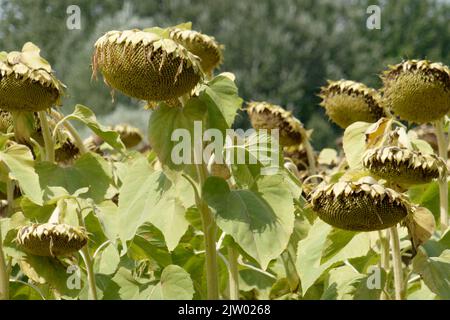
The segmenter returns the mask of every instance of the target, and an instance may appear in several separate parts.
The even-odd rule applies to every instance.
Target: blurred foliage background
[[[52,65],[58,76],[68,87],[68,94],[63,107],[69,112],[77,102],[93,108],[103,122],[110,124],[128,122],[145,129],[148,117],[143,116],[142,103],[131,100],[117,93],[113,102],[109,90],[101,81],[91,81],[91,56],[95,40],[105,32],[112,29],[143,28],[153,26],[168,26],[192,20],[194,29],[213,36],[225,46],[225,63],[220,70],[235,72],[241,96],[246,100],[267,100],[281,105],[290,110],[305,123],[306,127],[314,129],[313,142],[316,147],[334,146],[341,130],[328,121],[319,105],[318,92],[327,79],[337,79],[344,78],[363,82],[376,88],[380,86],[379,74],[387,64],[397,63],[405,58],[423,58],[450,63],[450,1],[446,0],[259,0],[146,0],[136,1],[93,0],[0,0],[0,51],[20,50],[25,42],[32,41],[42,49],[42,54]],[[66,26],[68,5],[78,5],[81,10],[81,30],[69,30]],[[366,12],[369,5],[379,5],[381,9],[381,30],[371,30],[366,27],[366,20],[371,15]],[[244,114],[240,114],[235,126],[248,127],[248,122]]]

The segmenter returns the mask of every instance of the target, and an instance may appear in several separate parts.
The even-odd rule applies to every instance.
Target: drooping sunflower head
[[[164,37],[156,33],[138,30],[127,30],[125,31],[109,31],[97,40],[93,57],[93,72],[95,76],[97,70],[101,71],[105,81],[109,86],[122,92],[128,96],[148,101],[161,101],[175,99],[191,91],[203,76],[200,65],[199,58],[189,52],[186,48],[172,40]]]
[[[0,132],[3,133],[7,133],[9,129],[13,126],[13,118],[10,112],[0,109]]]
[[[33,224],[20,228],[17,234],[16,241],[21,249],[30,254],[41,256],[50,256],[52,257],[66,255],[73,253],[79,250],[87,244],[88,238],[87,234],[84,228],[71,226],[66,224],[46,223],[41,224]]]
[[[356,231],[372,231],[384,229],[393,226],[405,218],[408,214],[411,207],[403,195],[389,188],[384,187],[372,179],[363,178],[355,182],[340,182],[328,184],[322,182],[309,196],[311,206],[321,219],[327,223],[340,229]]]
[[[115,131],[120,134],[119,135],[126,148],[132,148],[138,145],[143,139],[143,135],[139,129],[126,124],[118,124],[120,125],[116,125],[111,129]]]
[[[76,158],[80,156],[80,151],[71,137],[66,137],[64,140],[59,142],[59,146],[55,151],[55,160],[59,163],[69,163],[76,159]]]
[[[329,118],[342,128],[346,128],[351,124],[358,121],[370,122],[374,122],[385,115],[384,111],[379,102],[380,98],[376,90],[368,87],[362,83],[346,80],[341,80],[337,81],[329,81],[327,86],[321,88],[321,92],[319,96],[322,100],[320,105],[324,107]]]
[[[9,111],[29,111],[27,112],[39,111],[47,109],[54,105],[59,105],[62,94],[63,96],[64,86],[53,74],[50,64],[40,56],[40,49],[29,41],[23,47],[21,52],[0,52],[0,108]]]
[[[383,94],[382,105],[403,120],[421,124],[434,121],[439,119],[449,112],[450,108],[450,68],[440,63],[433,63],[427,60],[408,60],[391,67],[381,75],[384,86],[382,90]]]
[[[277,129],[279,130],[279,140],[282,146],[291,146],[301,144],[306,135],[303,124],[288,111],[279,106],[271,104],[267,102],[250,102],[247,107],[247,111],[253,128],[258,129],[264,129],[268,130]]]
[[[182,29],[178,28],[173,28],[170,32],[169,37],[186,48],[192,53],[201,59],[200,63],[203,70],[206,74],[209,74],[223,62],[223,45],[221,45],[212,37],[193,30]]]
[[[363,165],[373,174],[388,181],[401,185],[410,185],[427,183],[434,179],[443,178],[447,173],[447,168],[445,162],[440,158],[433,154],[425,154],[405,148],[393,146],[390,146],[367,150],[363,158]]]
[[[307,153],[302,143],[301,145],[297,145],[286,147],[284,147],[283,150],[284,157],[289,158],[295,165],[299,171],[303,171],[308,169],[308,162]]]

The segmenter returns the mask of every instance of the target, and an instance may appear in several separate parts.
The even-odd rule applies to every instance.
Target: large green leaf
[[[118,251],[114,245],[110,243],[110,244],[105,247],[99,254],[96,258],[95,263],[96,268],[96,272],[108,275],[112,274],[116,271],[120,261],[120,257]]]
[[[230,190],[225,180],[215,177],[208,178],[203,189],[205,198],[209,205],[213,209],[218,226],[225,232],[233,237],[236,243],[253,258],[265,269],[270,261],[279,256],[286,247],[294,225],[294,207],[290,191],[283,177],[278,175],[264,176],[256,183],[257,190]]]
[[[149,122],[148,131],[149,141],[153,149],[157,154],[160,161],[172,169],[181,170],[186,163],[178,163],[173,161],[172,151],[178,155],[184,156],[190,159],[190,163],[194,163],[193,158],[192,150],[195,142],[200,143],[202,139],[203,132],[200,132],[200,136],[194,135],[194,121],[201,121],[202,123],[206,116],[205,112],[206,108],[204,104],[197,99],[190,99],[184,107],[172,107],[162,103],[152,112]],[[180,146],[182,142],[187,146],[187,150],[181,151],[173,148],[177,145]],[[174,141],[172,141],[172,135],[179,133],[184,134],[180,137],[174,136]]]
[[[439,257],[429,257],[420,249],[413,260],[413,269],[416,273],[420,274],[424,282],[430,290],[443,299],[450,299],[450,249],[443,251]]]
[[[370,240],[367,233],[359,233],[352,238],[339,252],[334,252],[333,256],[329,258],[323,263],[321,263],[323,255],[329,256],[334,250],[326,249],[330,244],[330,240],[329,235],[333,228],[318,218],[309,231],[308,236],[298,243],[298,249],[296,265],[300,276],[303,294],[307,291],[325,271],[336,263],[348,259],[365,256],[369,252],[370,246]]]
[[[440,209],[439,206],[439,187],[437,182],[432,182],[427,184],[414,186],[409,189],[409,195],[412,202],[421,206],[425,207],[431,211],[435,217],[437,222],[439,222]],[[450,192],[449,194],[449,202],[450,200]],[[449,186],[450,188],[450,181]]]
[[[30,200],[37,204],[43,204],[41,187],[39,183],[39,178],[35,170],[33,156],[30,150],[25,146],[18,144],[14,144],[0,152],[0,161],[4,163],[8,168],[13,178],[18,181],[20,187]]]
[[[365,131],[373,124],[364,122],[355,122],[346,128],[344,133],[343,142],[343,147],[347,161],[351,169],[362,169],[362,157],[366,149],[366,140]]]
[[[238,90],[234,82],[231,77],[225,74],[220,74],[213,79],[202,86],[200,90],[199,99],[205,103],[208,109],[208,118],[207,122],[209,128],[217,128],[223,132],[233,124],[235,117],[242,104],[243,100],[238,95]]]
[[[70,280],[69,277],[75,276],[75,274],[68,272],[67,266],[63,265],[59,260],[53,258],[30,255],[25,255],[21,261],[20,264],[22,272],[35,282],[42,284],[47,283],[61,295],[71,297],[76,297],[80,290],[76,288],[71,289],[68,285]]]
[[[67,167],[62,167],[52,163],[46,162],[41,162],[36,165],[36,170],[39,176],[40,183],[44,190],[44,199],[49,200],[56,196],[53,187],[61,187],[68,191],[70,194],[74,194],[77,190],[84,188],[89,188],[88,192],[79,196],[82,198],[90,198],[99,203],[103,201],[112,181],[110,166],[106,161],[98,155],[93,153],[87,153],[78,159],[73,166]]]
[[[125,150],[125,146],[122,142],[118,133],[100,124],[97,120],[95,115],[92,110],[85,106],[77,104],[73,113],[68,115],[63,119],[68,120],[75,120],[80,121],[90,128],[95,134],[103,139],[107,143],[115,149],[121,151]]]
[[[148,299],[153,300],[188,300],[192,299],[194,293],[194,289],[192,281],[188,273],[182,268],[178,266],[174,265],[169,265],[162,272],[160,281],[157,285],[149,287],[146,291],[146,294],[148,294]]]
[[[138,159],[128,171],[120,192],[119,201],[120,222],[121,228],[119,232],[120,237],[124,243],[133,238],[139,226],[149,221],[163,233],[169,250],[173,250],[177,245],[180,239],[187,229],[189,224],[185,216],[186,209],[195,203],[192,189],[188,182],[180,176],[177,176],[174,181],[170,180],[165,173],[153,170],[145,159]]]

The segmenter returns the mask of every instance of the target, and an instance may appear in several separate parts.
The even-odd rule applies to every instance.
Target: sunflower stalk
[[[443,234],[448,227],[448,186],[447,177],[439,180],[440,205],[440,220],[441,230]],[[447,164],[448,156],[447,152],[448,146],[448,141],[446,136],[444,132],[444,119],[435,122],[435,131],[438,144],[438,149],[439,155]]]
[[[239,280],[238,263],[238,259],[239,253],[237,249],[234,244],[228,247],[228,251],[229,271],[229,283],[230,299],[233,300],[239,300]]]
[[[380,264],[382,269],[385,270],[386,274],[388,274],[390,269],[390,260],[389,245],[389,241],[388,237],[389,233],[385,236],[382,231],[378,231],[378,234],[380,243],[381,259]],[[387,300],[388,298],[386,292],[386,285],[385,287],[381,294],[380,299],[381,300]]]
[[[44,141],[45,147],[45,160],[50,162],[54,162],[55,160],[55,155],[54,144],[51,130],[50,130],[46,112],[44,111],[39,111],[38,113],[40,122],[42,129],[42,133]]]
[[[0,300],[8,300],[9,298],[9,274],[6,261],[5,255],[3,249],[3,242],[1,226],[1,220],[0,223]]]
[[[394,277],[395,297],[396,300],[403,300],[405,297],[404,279],[402,267],[402,263],[400,249],[400,241],[398,233],[397,226],[394,226],[389,229],[390,236],[392,256]]]
[[[89,284],[90,299],[93,300],[98,300],[96,288],[96,284],[95,275],[93,268],[93,262],[89,252],[88,245],[85,245],[81,250],[81,255],[84,261],[86,268],[87,275]],[[85,225],[81,210],[77,210],[77,214],[79,223],[79,225],[85,228]]]

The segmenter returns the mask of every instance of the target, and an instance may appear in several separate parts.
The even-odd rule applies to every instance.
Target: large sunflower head
[[[87,244],[88,238],[87,234],[84,228],[71,226],[66,224],[46,223],[41,224],[34,224],[22,227],[17,234],[16,241],[23,250],[34,255],[43,256],[52,256],[52,257],[71,254],[79,250]]]
[[[291,146],[301,144],[306,135],[303,124],[288,111],[279,106],[271,104],[267,102],[250,102],[247,108],[247,112],[249,115],[252,126],[256,129],[264,129],[268,130],[277,129],[279,130],[279,139],[282,146]]]
[[[356,231],[372,231],[384,229],[393,226],[405,218],[410,210],[410,206],[403,195],[389,188],[384,187],[372,179],[363,178],[355,182],[340,182],[328,184],[324,183],[320,184],[309,196],[311,205],[313,209],[324,222],[341,229]]]
[[[384,85],[382,103],[384,107],[389,109],[394,114],[404,120],[416,123],[425,123],[434,121],[439,119],[449,112],[450,108],[450,68],[440,63],[433,63],[427,60],[409,60],[393,66],[390,66],[388,70],[383,73],[381,77]]]
[[[221,45],[212,37],[193,30],[182,29],[178,28],[173,28],[170,32],[169,37],[186,48],[192,53],[201,59],[200,63],[203,70],[206,74],[210,73],[223,62],[223,45]]]
[[[427,183],[434,179],[443,178],[447,173],[446,163],[440,158],[433,154],[422,154],[421,152],[410,150],[406,148],[393,146],[389,146],[368,150],[363,157],[363,165],[373,174],[388,181],[401,185],[410,185]]]
[[[148,101],[161,101],[175,99],[191,91],[203,76],[198,58],[181,45],[156,33],[138,30],[127,30],[125,31],[110,31],[97,40],[93,57],[93,74],[100,70],[107,84],[129,96]]]
[[[40,56],[40,49],[29,41],[23,47],[21,52],[0,52],[0,108],[9,111],[26,111],[31,112],[44,110],[56,105],[60,105],[60,99],[63,94],[64,85],[54,76],[50,64]]]
[[[345,128],[351,124],[358,121],[370,122],[374,122],[385,115],[383,108],[379,105],[379,95],[376,90],[368,87],[362,83],[346,80],[341,80],[337,81],[328,81],[328,86],[322,87],[319,97],[323,98],[320,105],[324,107],[329,118],[342,128]]]

